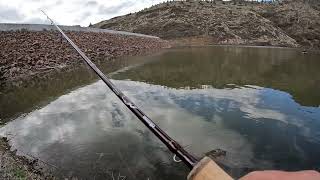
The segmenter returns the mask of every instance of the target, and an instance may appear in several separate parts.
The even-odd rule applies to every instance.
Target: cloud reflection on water
[[[102,82],[101,80],[90,85],[80,88],[60,97],[46,106],[36,110],[9,123],[1,129],[1,135],[9,135],[11,144],[19,150],[36,155],[42,160],[51,162],[66,169],[86,174],[83,170],[92,171],[96,168],[91,164],[97,160],[97,153],[109,154],[107,158],[103,160],[105,164],[100,164],[101,168],[106,165],[110,168],[120,167],[119,163],[113,162],[114,158],[118,158],[117,153],[122,152],[127,155],[125,160],[137,169],[133,172],[138,174],[139,170],[158,171],[153,159],[170,164],[171,160],[163,146],[120,102]],[[217,89],[208,87],[203,89],[177,89],[137,82],[118,80],[114,83],[139,106],[171,136],[176,139],[184,145],[188,145],[187,149],[199,157],[203,156],[206,152],[219,148],[227,151],[227,156],[222,162],[229,167],[238,168],[273,167],[274,162],[256,158],[256,146],[241,130],[246,126],[234,128],[229,123],[231,115],[235,115],[234,121],[252,120],[252,124],[265,123],[266,119],[281,123],[283,127],[290,125],[299,127],[306,137],[314,136],[314,130],[307,127],[299,116],[290,114],[288,110],[273,106],[277,101],[278,95],[284,98],[290,109],[298,106],[287,93],[275,92],[277,98],[263,95],[271,92],[267,89],[257,87],[253,88]],[[293,145],[300,151],[304,151],[297,143]],[[264,103],[272,98],[276,102],[269,104]]]

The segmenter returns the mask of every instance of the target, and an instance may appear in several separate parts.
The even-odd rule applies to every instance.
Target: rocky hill
[[[216,0],[214,1],[190,1],[177,1],[165,2],[143,10],[139,12],[118,17],[109,20],[103,21],[93,25],[95,27],[107,29],[122,30],[158,36],[165,39],[173,40],[176,42],[191,44],[229,44],[252,45],[280,46],[291,47],[299,47],[299,46],[316,49],[320,48],[320,7],[316,1],[309,0],[310,3],[298,0],[292,1],[288,0],[281,3],[264,4],[255,2],[225,2]]]

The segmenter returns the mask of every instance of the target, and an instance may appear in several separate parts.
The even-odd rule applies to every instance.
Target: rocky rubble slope
[[[309,5],[304,3],[288,2],[280,4],[272,4],[246,3],[238,4],[231,2],[227,2],[217,1],[213,2],[199,1],[175,1],[163,3],[157,5],[139,12],[118,17],[95,24],[94,27],[129,31],[158,36],[165,39],[169,39],[191,41],[199,41],[211,44],[229,44],[252,45],[258,45],[279,46],[292,47],[305,46],[315,48],[320,47],[318,39],[320,37],[319,28],[319,12]],[[291,20],[296,15],[300,18],[299,23]],[[308,19],[308,27],[306,24],[302,19]]]
[[[72,65],[82,64],[80,56],[72,48],[61,36],[57,31],[0,31],[0,84],[4,83],[9,80],[24,78],[37,74],[54,70],[58,70],[69,67]],[[65,33],[94,61],[103,61],[122,56],[140,54],[145,52],[162,48],[167,46],[167,42],[160,39],[104,33],[86,32],[80,32],[70,31]]]

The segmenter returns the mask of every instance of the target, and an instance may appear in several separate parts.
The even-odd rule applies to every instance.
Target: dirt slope
[[[228,44],[263,45],[293,47],[297,47],[301,46],[315,48],[319,48],[320,44],[319,40],[320,36],[319,11],[315,8],[319,6],[312,6],[307,3],[299,2],[287,2],[279,4],[242,3],[224,2],[218,1],[214,2],[198,1],[174,1],[159,4],[139,12],[118,17],[95,24],[94,27],[129,31],[158,36],[165,39],[171,39],[187,42],[191,41],[209,44]]]

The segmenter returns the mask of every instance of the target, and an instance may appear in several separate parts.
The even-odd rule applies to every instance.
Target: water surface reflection
[[[317,167],[320,162],[317,153],[320,149],[319,119],[320,113],[317,108],[303,107],[293,101],[290,95],[283,92],[265,88],[250,88],[220,89],[209,88],[188,90],[167,88],[161,86],[129,81],[114,81],[118,86],[143,109],[166,131],[184,145],[197,156],[201,157],[208,151],[219,148],[227,151],[227,156],[219,161],[237,176],[247,169],[255,168],[277,168],[288,169],[311,168]],[[127,177],[161,179],[165,176],[179,177],[183,179],[187,171],[182,165],[172,163],[172,156],[166,149],[116,98],[101,81],[73,91],[60,97],[43,108],[34,111],[11,122],[2,129],[2,133],[9,135],[12,145],[20,151],[30,153],[45,161],[60,167],[66,172],[72,172],[83,177],[107,177],[110,171],[118,171]],[[170,170],[160,171],[162,165],[162,169],[169,168]]]
[[[295,170],[320,168],[320,100],[319,87],[320,75],[318,69],[320,63],[318,54],[303,55],[295,50],[283,49],[226,47],[208,47],[204,48],[194,48],[172,49],[158,55],[145,57],[129,58],[125,62],[132,61],[137,63],[115,66],[121,70],[102,68],[114,79],[114,83],[150,116],[164,130],[199,158],[209,151],[219,148],[227,151],[227,156],[218,160],[234,177],[239,177],[252,169],[272,169]],[[189,170],[182,164],[173,163],[171,153],[119,101],[101,81],[96,81],[82,69],[41,83],[35,83],[30,87],[5,91],[0,97],[1,118],[14,119],[0,130],[1,134],[9,137],[11,145],[22,154],[30,154],[60,168],[53,172],[58,175],[75,175],[82,178],[93,179],[103,179],[120,176],[129,179],[185,179]]]

